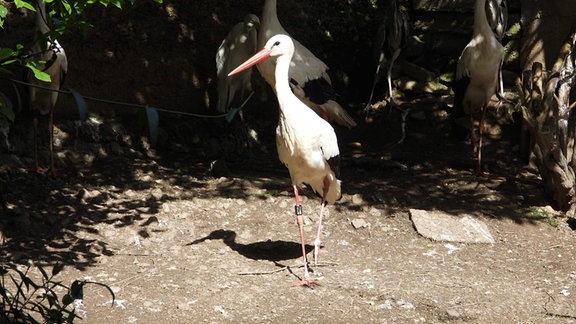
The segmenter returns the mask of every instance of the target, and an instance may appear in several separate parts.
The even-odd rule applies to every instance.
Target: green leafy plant
[[[557,227],[558,223],[554,215],[551,215],[549,211],[544,208],[535,206],[533,206],[528,208],[527,213],[527,217],[532,220],[539,221],[541,221],[553,227]]]
[[[279,190],[268,190],[266,191],[261,193],[257,193],[254,195],[258,198],[265,199],[277,196],[280,192]]]
[[[41,266],[37,267],[41,274],[40,282],[36,282],[29,276],[30,266],[24,271],[16,269],[9,269],[0,265],[0,323],[73,323],[75,319],[80,318],[76,313],[72,303],[76,300],[83,298],[83,287],[87,284],[93,284],[105,287],[112,296],[112,305],[114,304],[115,296],[112,290],[105,284],[95,282],[75,280],[69,287],[54,279],[63,269],[63,265],[57,263],[49,274]],[[67,292],[60,299],[57,290]]]
[[[76,28],[83,31],[89,30],[91,26],[85,18],[83,13],[93,6],[100,5],[106,7],[111,5],[116,7],[122,9],[128,5],[133,5],[137,0],[43,0],[51,8],[47,15],[50,17],[49,21],[54,22],[48,34],[39,36],[44,38],[57,39],[67,31]],[[38,53],[29,53],[28,49],[21,44],[17,44],[15,48],[0,48],[0,72],[6,72],[5,66],[13,64],[19,64],[25,66],[34,73],[35,77],[42,81],[49,82],[50,78],[48,74],[38,68],[37,63],[31,57]],[[14,0],[14,6],[19,9],[24,8],[31,11],[36,11],[34,4],[36,0]],[[0,28],[4,28],[4,23],[8,14],[8,9],[0,3]],[[152,0],[157,3],[162,3],[164,0]]]
[[[94,6],[102,6],[106,7],[113,6],[121,10],[135,4],[138,0],[14,0],[12,8],[36,11],[35,6],[36,1],[42,1],[47,4],[47,19],[50,23],[50,30],[44,34],[38,33],[39,43],[46,44],[46,39],[57,39],[68,31],[72,30],[89,31],[92,26],[86,19],[84,13]],[[13,75],[8,66],[17,65],[26,67],[39,81],[51,82],[49,74],[45,72],[43,67],[47,62],[37,61],[37,54],[22,44],[16,44],[11,48],[0,48],[0,77],[8,78]],[[0,114],[0,131],[6,135],[13,121],[13,109],[8,109],[11,105],[7,96],[1,92],[0,94]],[[152,107],[145,107],[144,110],[152,146],[156,144],[159,121],[158,111]],[[80,119],[84,120],[87,116],[87,110],[84,98],[74,90],[69,90],[75,100],[79,111]],[[9,8],[0,2],[0,29],[4,28],[4,23],[8,16]],[[160,4],[165,0],[151,0]],[[44,47],[43,51],[48,50]]]

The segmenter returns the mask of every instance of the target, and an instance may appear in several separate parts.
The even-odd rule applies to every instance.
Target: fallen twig
[[[241,272],[237,274],[240,275],[268,275],[273,274],[284,271],[284,270],[288,270],[291,272],[290,268],[299,268],[303,267],[303,265],[291,266],[283,266],[279,264],[276,265],[282,266],[279,268],[274,270],[266,271],[245,272]],[[320,263],[315,266],[317,267],[321,267],[334,266],[338,265],[337,263],[325,262],[324,263]]]

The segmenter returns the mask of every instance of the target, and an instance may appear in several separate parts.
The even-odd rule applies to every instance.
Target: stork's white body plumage
[[[498,83],[498,76],[504,53],[504,49],[502,45],[495,37],[486,21],[486,17],[483,4],[486,0],[476,0],[475,21],[479,21],[479,23],[475,23],[474,34],[472,39],[464,49],[458,60],[456,77],[459,79],[466,77],[470,79],[470,83],[467,88],[463,104],[466,112],[469,113],[482,109],[490,100],[495,93]]]
[[[293,185],[299,186],[304,183],[310,185],[315,192],[322,196],[325,188],[324,179],[328,179],[330,183],[325,199],[329,203],[333,203],[341,197],[341,186],[336,174],[329,162],[330,160],[339,158],[339,150],[336,135],[331,125],[312,111],[295,96],[285,96],[277,95],[280,107],[280,116],[276,132],[276,142],[279,159],[288,168]],[[282,68],[276,68],[278,75],[282,72]],[[289,88],[281,90],[288,94]],[[276,89],[282,89],[280,85]]]
[[[260,24],[259,18],[256,15],[248,14],[243,21],[235,25],[230,31],[219,47],[216,56],[218,101],[217,110],[222,113],[226,112],[233,103],[234,100],[242,101],[247,91],[251,90],[251,79],[252,71],[249,69],[240,74],[228,77],[229,72],[253,55],[257,47],[257,30]]]
[[[33,122],[34,130],[34,153],[35,165],[31,170],[35,172],[41,172],[45,171],[38,164],[37,131],[39,122],[37,114],[44,115],[49,114],[48,126],[50,135],[50,167],[49,172],[51,176],[57,176],[54,165],[53,130],[53,110],[58,97],[58,92],[63,82],[68,69],[68,64],[66,55],[64,50],[57,40],[53,40],[48,37],[46,45],[41,43],[38,35],[32,48],[38,68],[48,74],[51,79],[50,83],[38,80],[31,71],[28,74],[28,82],[33,85],[29,87],[30,103],[30,108],[35,114]],[[36,17],[35,19],[37,32],[46,35],[50,30],[46,22],[48,18],[45,7],[45,2],[38,0],[36,6]],[[44,87],[53,90],[51,91],[42,89],[34,86]]]
[[[304,239],[302,210],[298,194],[298,187],[304,183],[310,185],[314,191],[322,197],[318,229],[315,242],[314,259],[316,264],[320,243],[320,235],[324,208],[327,203],[333,203],[341,197],[341,184],[339,178],[339,149],[336,135],[331,125],[311,110],[292,92],[287,76],[289,72],[291,59],[294,52],[294,43],[289,36],[280,34],[271,37],[262,50],[232,72],[234,74],[270,57],[276,57],[275,75],[276,79],[275,88],[280,109],[278,125],[276,131],[276,141],[279,158],[287,167],[291,177],[296,203],[296,214],[300,233],[305,269],[304,279],[299,284],[310,285],[315,283],[308,272]]]
[[[287,79],[291,80],[290,86],[297,97],[309,107],[328,120],[333,121],[343,126],[350,128],[356,126],[355,122],[342,106],[329,95],[323,93],[317,96],[307,93],[310,82],[318,82],[320,85],[313,90],[317,91],[322,88],[330,88],[328,91],[332,91],[331,86],[331,80],[328,74],[328,66],[305,47],[301,43],[294,39],[292,39],[294,43],[294,52],[291,62]],[[266,0],[263,10],[261,27],[258,36],[258,47],[263,47],[269,38],[275,35],[280,34],[289,35],[280,23],[277,14],[277,0]],[[275,60],[267,60],[260,63],[257,67],[261,75],[270,86],[275,90]]]
[[[477,161],[477,173],[480,173],[483,122],[488,104],[491,98],[497,91],[500,72],[504,54],[504,49],[499,39],[505,27],[505,12],[506,8],[504,0],[476,0],[474,11],[474,27],[472,39],[467,45],[460,56],[457,64],[456,79],[468,81],[462,97],[455,93],[455,97],[462,98],[462,102],[454,103],[461,105],[465,113],[469,114],[471,118],[471,137]],[[478,135],[476,135],[473,116],[477,111],[482,111],[479,123]],[[502,17],[499,23],[490,22],[487,17]]]

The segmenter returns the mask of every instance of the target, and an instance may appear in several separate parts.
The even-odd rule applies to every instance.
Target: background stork
[[[49,115],[48,120],[50,160],[50,166],[47,173],[54,178],[57,174],[54,163],[53,112],[58,96],[58,91],[64,81],[68,66],[67,58],[63,48],[56,39],[51,39],[50,30],[47,22],[48,16],[47,16],[44,2],[39,0],[35,3],[36,13],[35,18],[36,36],[32,51],[33,58],[36,62],[38,68],[50,76],[50,82],[45,82],[37,79],[32,72],[29,72],[27,78],[29,83],[30,107],[33,113],[34,166],[31,171],[44,174],[45,170],[39,166],[38,157],[38,136],[39,116]],[[47,88],[51,90],[46,90],[38,87]]]
[[[355,122],[339,103],[334,100],[336,95],[332,87],[327,65],[300,43],[293,38],[294,47],[294,51],[288,75],[291,88],[299,99],[327,120],[332,121],[349,128],[356,126]],[[266,0],[263,8],[261,29],[258,34],[258,47],[264,46],[268,39],[274,35],[279,34],[289,35],[279,22],[276,8],[277,4],[277,0]],[[257,67],[260,73],[267,83],[275,90],[275,64],[274,60],[267,60],[257,65]]]
[[[507,23],[507,9],[505,0],[476,0],[474,11],[474,26],[472,39],[464,49],[460,56],[457,64],[456,79],[454,86],[454,115],[465,113],[470,116],[470,139],[472,143],[474,157],[476,161],[476,175],[482,175],[481,162],[482,136],[486,111],[491,98],[497,91],[498,87],[502,95],[501,67],[503,61],[504,49],[501,42]],[[480,112],[477,132],[474,116],[479,110]]]
[[[276,141],[279,158],[288,168],[291,178],[295,199],[295,210],[301,241],[302,251],[304,262],[304,277],[299,284],[308,286],[315,285],[315,279],[311,277],[308,270],[304,237],[302,209],[297,188],[305,183],[311,186],[313,190],[322,197],[317,234],[314,243],[314,262],[316,266],[320,245],[320,236],[324,209],[327,203],[333,203],[341,197],[341,186],[339,178],[339,149],[336,135],[331,125],[311,110],[292,92],[288,78],[291,60],[295,52],[293,40],[288,35],[275,35],[269,39],[264,48],[243,64],[229,74],[233,75],[270,57],[276,57],[275,75],[276,79],[275,88],[280,110],[278,125],[276,131]]]
[[[390,101],[394,106],[395,104],[392,87],[392,79],[391,74],[393,66],[401,51],[407,42],[409,34],[408,20],[405,14],[399,8],[396,0],[390,0],[388,6],[384,8],[385,12],[384,21],[380,24],[376,38],[375,37],[374,47],[377,51],[378,60],[371,92],[365,110],[366,111],[370,108],[372,101],[376,85],[380,79],[380,70],[386,68],[386,77]]]
[[[219,47],[216,56],[218,101],[217,108],[218,112],[223,113],[227,111],[235,99],[237,104],[243,101],[247,92],[251,90],[251,81],[252,69],[248,69],[240,74],[228,77],[229,72],[253,55],[257,48],[257,30],[260,24],[259,18],[255,14],[250,14],[245,16],[244,20],[233,27],[228,34]]]

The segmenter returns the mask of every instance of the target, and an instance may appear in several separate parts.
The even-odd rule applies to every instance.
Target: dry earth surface
[[[507,159],[510,143],[504,140],[490,142],[485,155],[491,174],[486,178],[472,176],[467,145],[442,134],[447,128],[425,128],[426,124],[442,125],[441,112],[413,103],[404,103],[429,118],[408,118],[408,138],[399,146],[379,139],[398,135],[396,114],[385,115],[371,124],[361,123],[351,131],[339,129],[343,160],[343,199],[331,207],[323,229],[319,269],[323,274],[319,286],[312,289],[292,286],[302,274],[298,234],[287,172],[277,161],[274,154],[255,149],[250,162],[228,163],[225,177],[213,177],[208,164],[193,160],[188,150],[146,150],[146,141],[119,127],[102,124],[96,131],[102,133],[88,141],[85,130],[91,123],[60,122],[56,134],[68,145],[57,147],[62,177],[55,179],[25,172],[31,155],[1,155],[10,168],[3,173],[9,182],[8,208],[0,222],[3,239],[0,257],[4,264],[20,265],[65,263],[66,267],[58,279],[68,283],[81,278],[108,284],[116,294],[116,305],[110,306],[110,296],[102,287],[86,286],[84,304],[78,311],[87,323],[236,322],[576,322],[576,257],[574,233],[565,218],[549,218],[547,222],[531,219],[528,207],[546,207],[538,178],[516,161]],[[411,208],[470,214],[485,222],[497,241],[494,245],[434,242],[417,234],[408,215]],[[308,243],[312,244],[320,200],[306,190],[303,202]],[[272,140],[267,142],[268,152],[275,152]]]
[[[337,128],[342,154],[343,199],[331,207],[323,227],[320,259],[321,285],[312,289],[294,286],[303,270],[288,173],[277,160],[273,138],[276,108],[256,102],[245,112],[246,124],[161,115],[161,144],[153,150],[133,121],[112,116],[80,122],[56,112],[57,164],[63,175],[56,179],[26,172],[31,160],[29,117],[22,113],[11,133],[12,151],[1,151],[2,178],[8,185],[4,193],[7,207],[0,218],[0,263],[23,268],[32,263],[50,268],[58,261],[66,266],[57,279],[67,284],[82,278],[110,285],[117,297],[114,306],[106,289],[87,285],[82,307],[77,310],[86,323],[301,322],[366,322],[576,323],[576,242],[574,222],[552,212],[537,175],[517,159],[515,129],[500,118],[492,126],[484,154],[489,177],[476,177],[471,173],[470,149],[466,142],[450,137],[449,96],[420,95],[407,98],[401,105],[410,109],[405,142],[395,145],[400,136],[399,112],[385,109],[370,124],[357,114],[358,127],[351,130]],[[150,24],[140,38],[133,35],[138,26],[118,16],[93,15],[95,19],[112,19],[108,26],[123,26],[122,33],[97,32],[84,43],[79,36],[69,37],[69,44],[83,44],[68,52],[95,56],[84,63],[72,63],[69,86],[101,97],[129,101],[138,93],[175,99],[161,104],[178,106],[190,99],[186,91],[165,83],[177,73],[146,74],[133,52],[150,54],[150,69],[164,58],[165,46],[154,52],[129,49],[160,36]],[[496,240],[496,244],[470,244],[432,241],[417,234],[408,214],[412,208],[447,212],[456,215],[469,214],[485,222]],[[308,190],[302,190],[307,242],[312,245],[320,200]],[[109,65],[120,74],[135,76],[121,86],[96,71],[98,64]],[[123,55],[96,57],[99,40],[123,36],[107,53]],[[214,49],[223,33],[195,33],[193,41],[204,41],[204,35],[211,35]],[[245,147],[247,127],[256,131],[260,139]],[[170,54],[191,51],[186,42],[170,46]],[[194,58],[201,62],[213,61],[213,51],[200,52]],[[129,14],[143,21],[154,14],[130,10]],[[210,172],[210,161],[220,157],[220,164]],[[214,7],[200,12],[186,11],[198,15],[210,15]],[[45,165],[48,154],[44,148],[40,158]],[[160,80],[150,88],[143,80]],[[235,3],[233,8],[220,9],[233,16]],[[170,66],[181,70],[181,61]],[[203,98],[202,90],[191,99]]]

